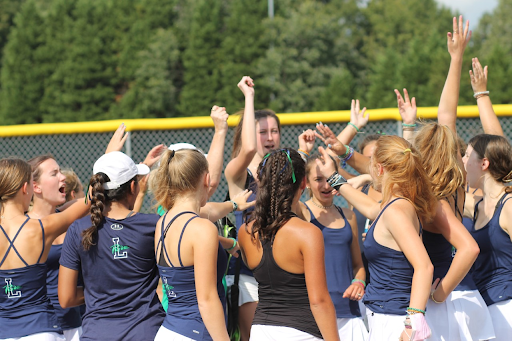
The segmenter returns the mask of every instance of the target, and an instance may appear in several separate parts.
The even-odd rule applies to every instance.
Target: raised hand
[[[414,96],[410,101],[409,96],[407,89],[403,88],[404,96],[403,98],[400,93],[396,88],[394,91],[397,97],[397,101],[399,112],[401,116],[403,123],[408,124],[414,124],[416,120],[417,112],[416,101]]]
[[[327,152],[323,147],[319,147],[318,150],[322,157],[321,159],[317,159],[315,160],[321,173],[324,177],[329,178],[336,170],[336,168],[334,162]]]
[[[117,129],[113,135],[106,149],[105,154],[107,154],[114,151],[121,151],[122,148],[128,136],[128,133],[125,134],[126,127],[123,122]]]
[[[147,165],[147,166],[151,168],[160,158],[161,154],[168,148],[164,145],[162,144],[154,147],[149,151],[143,163]]]
[[[458,23],[456,17],[453,18],[453,33],[449,32],[447,34],[447,41],[448,51],[452,58],[457,57],[462,58],[466,47],[471,37],[472,32],[469,29],[469,21],[466,21],[465,28],[463,25],[463,20],[462,16],[459,16]]]
[[[359,100],[355,99],[357,100],[352,100],[351,107],[350,122],[354,125],[360,130],[365,127],[369,120],[369,115],[365,115],[366,111],[366,107],[364,107],[361,111],[360,109],[360,105]]]
[[[299,149],[308,153],[308,154],[311,153],[312,149],[313,149],[316,138],[315,132],[311,129],[309,129],[305,131],[298,137],[299,145]]]
[[[487,84],[488,68],[486,65],[482,70],[482,67],[478,59],[479,58],[472,58],[472,68],[474,69],[469,71],[471,81],[471,85],[474,93],[482,92],[487,91]]]
[[[254,88],[254,83],[251,77],[247,76],[244,76],[238,84],[239,89],[241,90],[245,97],[250,96],[254,96],[255,93]]]
[[[214,123],[215,131],[218,132],[227,132],[228,128],[227,120],[228,120],[229,115],[226,111],[225,107],[221,107],[214,105],[211,110],[211,115],[210,115]]]
[[[320,138],[326,145],[330,149],[337,155],[343,155],[346,150],[345,146],[338,140],[336,136],[331,130],[328,126],[320,122],[316,126],[317,132],[315,132],[316,137]]]
[[[255,201],[247,202],[248,199],[252,193],[252,191],[246,189],[238,194],[233,198],[232,199],[237,205],[238,209],[236,210],[240,211],[243,211],[255,205]]]

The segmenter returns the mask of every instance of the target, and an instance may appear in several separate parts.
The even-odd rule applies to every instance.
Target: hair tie
[[[502,178],[502,181],[506,183],[512,182],[512,171],[510,171],[507,175]]]
[[[412,152],[410,148],[408,148],[404,150],[403,153],[404,154],[407,152]]]
[[[175,150],[171,150],[171,155],[169,157],[167,165],[169,165],[170,162],[175,155]]]

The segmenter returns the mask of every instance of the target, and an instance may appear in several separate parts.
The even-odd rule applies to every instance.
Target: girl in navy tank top
[[[332,189],[327,182],[325,177],[320,173],[315,160],[319,158],[320,154],[314,154],[307,159],[306,170],[307,188],[311,199],[301,205],[305,220],[314,224],[321,230],[324,238],[325,252],[325,261],[328,289],[336,311],[338,329],[341,340],[366,341],[368,336],[368,332],[361,317],[358,301],[363,298],[365,286],[365,272],[358,243],[358,233],[355,215],[350,209],[343,209],[334,205]]]
[[[32,184],[32,170],[30,165],[21,159],[2,159],[0,163],[0,232],[0,280],[4,288],[0,297],[0,339],[19,338],[29,340],[61,340],[59,334],[60,330],[55,312],[47,295],[46,284],[46,261],[53,241],[66,230],[74,220],[86,214],[89,206],[81,202],[75,203],[62,213],[49,215],[41,219],[31,219],[25,215],[28,210],[32,197],[34,188]]]
[[[56,161],[52,155],[48,154],[32,158],[28,162],[32,167],[34,191],[33,204],[28,216],[35,219],[42,218],[56,212],[58,206],[63,205],[66,201],[66,179]],[[79,306],[66,309],[62,309],[58,301],[58,279],[59,261],[64,240],[66,233],[61,234],[63,235],[58,236],[52,244],[47,262],[47,294],[56,312],[59,322],[59,326],[63,331],[66,341],[78,341],[82,332],[81,326],[82,322]]]
[[[216,227],[211,221],[199,217],[200,209],[207,202],[210,179],[207,160],[200,151],[191,149],[167,150],[162,157],[159,168],[151,179],[151,186],[158,204],[168,211],[157,223],[154,242],[160,276],[164,285],[164,295],[168,297],[169,307],[165,319],[154,340],[229,340],[226,326],[225,311],[225,292],[221,281],[227,264],[227,257],[219,241]]]
[[[496,336],[496,340],[509,340],[512,334],[512,243],[511,239],[512,231],[512,188],[505,185],[512,182],[512,147],[505,137],[495,135],[482,134],[474,137],[470,140],[463,160],[467,174],[468,183],[470,187],[482,189],[483,197],[474,199],[478,202],[474,208],[467,207],[468,213],[474,217],[472,234],[479,246],[481,251],[474,265],[473,276],[477,287],[488,306],[493,322]]]
[[[323,156],[323,161],[317,160],[321,173],[328,178],[328,183],[342,195],[362,213],[373,221],[364,243],[372,280],[367,289],[364,300],[367,310],[370,333],[369,340],[389,340],[393,339],[420,340],[430,337],[430,332],[424,317],[426,304],[429,296],[433,267],[421,240],[421,221],[429,221],[433,218],[437,203],[432,191],[430,182],[422,166],[420,154],[404,139],[393,136],[383,136],[378,139],[374,154],[370,162],[369,172],[374,180],[374,186],[383,193],[383,203],[379,204],[359,191],[351,187],[335,170],[334,163],[323,148],[318,148]],[[330,149],[338,155],[343,155],[345,149],[327,126],[317,126],[326,144],[330,144]]]

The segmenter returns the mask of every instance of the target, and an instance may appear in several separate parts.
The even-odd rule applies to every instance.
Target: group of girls
[[[229,275],[239,289],[234,301],[239,307],[239,340],[425,340],[508,340],[512,334],[512,189],[505,184],[512,181],[512,149],[496,119],[487,91],[487,70],[474,58],[471,80],[485,133],[471,138],[463,157],[457,138],[456,119],[463,54],[469,38],[468,27],[454,17],[453,32],[447,35],[451,63],[439,106],[438,123],[423,124],[416,132],[416,100],[395,90],[403,125],[403,136],[373,136],[366,139],[359,154],[347,145],[369,120],[357,101],[352,102],[351,121],[338,136],[321,123],[299,136],[299,149],[280,148],[281,125],[277,116],[269,110],[254,111],[254,81],[244,76],[238,85],[245,98],[245,107],[235,134],[232,158],[225,170],[231,200],[221,203],[207,202],[220,182],[228,116],[224,107],[212,107],[215,132],[208,155],[190,144],[160,145],[152,149],[140,165],[121,152],[126,137],[124,124],[115,132],[104,155],[95,162],[86,193],[74,174],[65,175],[51,154],[25,161],[13,158],[0,160],[0,279],[5,285],[0,300],[0,340],[231,340],[226,327],[226,289],[223,281],[230,257]],[[219,236],[215,221],[234,211],[239,240]],[[148,181],[161,214],[138,213]],[[344,196],[354,209],[342,209],[332,203],[335,194]],[[159,281],[168,306],[165,312],[156,293]],[[349,164],[362,175],[355,177],[338,166]],[[317,137],[327,145],[314,155],[313,147]],[[309,200],[299,201],[307,188]]]

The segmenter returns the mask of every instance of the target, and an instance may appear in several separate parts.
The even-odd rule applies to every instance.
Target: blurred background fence
[[[66,123],[8,126],[0,127],[0,158],[15,156],[27,159],[41,154],[52,153],[62,168],[72,168],[84,183],[88,182],[95,160],[103,154],[112,134],[120,123],[124,122],[130,135],[123,151],[132,157],[136,163],[143,161],[148,151],[154,146],[160,144],[168,145],[179,142],[188,142],[207,152],[214,132],[212,120],[208,117],[188,118],[120,120],[76,123]],[[298,137],[304,130],[315,127],[315,123],[321,121],[328,124],[335,133],[339,133],[350,119],[350,113],[345,111],[291,114],[279,114],[282,124],[281,146],[298,148]],[[379,109],[370,111],[370,121],[363,133],[358,133],[351,145],[357,147],[366,134],[381,133],[389,135],[401,135],[400,117],[395,109]],[[483,132],[478,115],[477,106],[458,107],[457,133],[467,142],[472,136]],[[495,105],[495,109],[507,138],[512,137],[512,105]],[[227,190],[227,185],[224,176],[220,184],[211,201],[223,201]],[[224,167],[229,161],[231,152],[234,129],[230,129],[227,137],[224,158]],[[437,108],[419,108],[418,115],[426,120],[436,119]],[[150,212],[153,198],[150,193],[146,197],[143,208],[143,212]],[[230,117],[228,122],[231,128],[237,124],[237,117]],[[346,202],[341,198],[337,198],[337,204],[345,206]],[[322,142],[317,140],[315,148]]]

